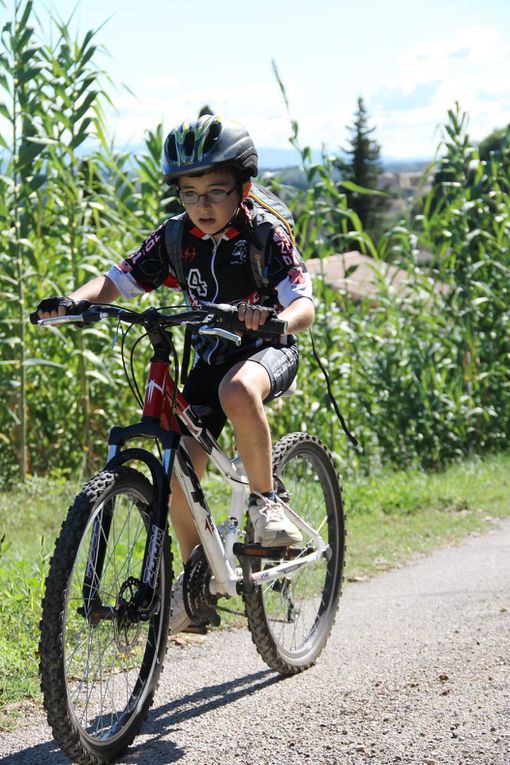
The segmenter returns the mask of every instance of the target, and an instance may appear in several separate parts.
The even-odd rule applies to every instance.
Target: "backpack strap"
[[[266,248],[269,237],[273,234],[275,227],[283,226],[295,246],[295,240],[292,227],[293,223],[292,215],[286,205],[274,194],[270,190],[256,184],[253,184],[248,198],[251,202],[253,213],[252,225],[248,229],[248,237],[250,242],[249,255],[250,275],[256,289],[263,294],[267,294],[271,292],[268,287],[266,253]]]
[[[185,290],[185,282],[183,269],[180,255],[183,230],[183,220],[187,213],[183,213],[167,220],[165,226],[165,243],[171,268],[183,291]]]
[[[287,232],[293,244],[295,245],[295,239],[292,227],[294,223],[292,214],[286,205],[274,194],[270,190],[253,183],[252,188],[250,192],[249,197],[254,200],[258,208],[256,215],[262,216],[263,219],[268,219],[276,225],[279,223],[283,225]],[[255,219],[255,226],[258,222]]]
[[[186,295],[184,273],[180,256],[183,230],[184,229],[183,222],[186,213],[168,219],[165,225],[165,243],[171,267],[174,274],[178,281],[185,296],[186,302],[188,302]],[[192,331],[190,327],[186,326],[184,337],[184,343],[181,361],[181,372],[180,374],[181,384],[184,385],[188,376],[188,371],[191,352],[191,341]]]
[[[249,241],[248,258],[248,262],[250,271],[249,275],[255,289],[262,294],[269,294],[269,282],[267,276],[266,247],[269,237],[273,231],[273,225],[269,223],[262,223],[255,226],[249,226],[246,232]]]

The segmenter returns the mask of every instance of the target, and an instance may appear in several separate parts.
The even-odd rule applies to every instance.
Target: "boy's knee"
[[[236,378],[221,386],[219,391],[220,401],[222,407],[226,413],[233,410],[249,407],[256,403],[258,399],[257,391],[247,384],[245,380],[241,378]]]

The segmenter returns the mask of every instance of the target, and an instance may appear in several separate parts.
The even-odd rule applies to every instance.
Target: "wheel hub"
[[[142,627],[137,606],[135,604],[135,598],[140,586],[140,581],[134,577],[129,577],[122,585],[117,600],[115,611],[115,616],[113,621],[115,642],[119,650],[125,653],[129,651],[136,643],[140,634]]]

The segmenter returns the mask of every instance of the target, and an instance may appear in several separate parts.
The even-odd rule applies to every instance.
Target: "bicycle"
[[[247,330],[231,305],[211,305],[170,314],[151,308],[141,313],[111,305],[93,304],[81,314],[37,321],[36,314],[29,318],[40,325],[87,324],[107,318],[143,327],[153,349],[139,423],[110,429],[106,466],[87,482],[70,507],[57,540],[46,581],[40,628],[40,671],[45,710],[56,740],[75,763],[108,763],[120,756],[134,740],[152,703],[165,657],[173,577],[168,515],[171,480],[174,472],[184,491],[201,541],[185,566],[183,586],[186,611],[193,623],[219,625],[218,600],[241,594],[248,626],[257,651],[270,668],[288,676],[312,666],[325,646],[334,622],[342,582],[345,539],[342,495],[331,454],[317,438],[306,433],[292,433],[278,440],[273,451],[275,489],[289,506],[288,513],[305,539],[299,547],[264,548],[254,543],[250,520],[243,529],[248,482],[239,457],[228,457],[195,414],[178,388],[179,360],[171,329],[186,325],[198,332],[241,342],[236,330]],[[216,525],[181,436],[183,429],[199,441],[231,489],[228,518]],[[150,449],[128,446],[128,441],[142,438],[155,439],[162,449],[159,459]],[[273,317],[260,329],[259,334],[285,334],[286,324]],[[141,462],[149,477],[131,464]]]

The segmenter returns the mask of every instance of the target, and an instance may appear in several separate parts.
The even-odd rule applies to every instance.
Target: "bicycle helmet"
[[[169,182],[175,180],[181,176],[207,170],[213,167],[227,165],[237,169],[243,182],[258,173],[258,155],[252,140],[245,128],[236,122],[211,115],[204,115],[195,122],[184,122],[170,132],[165,141],[163,151],[163,173],[165,181]]]

